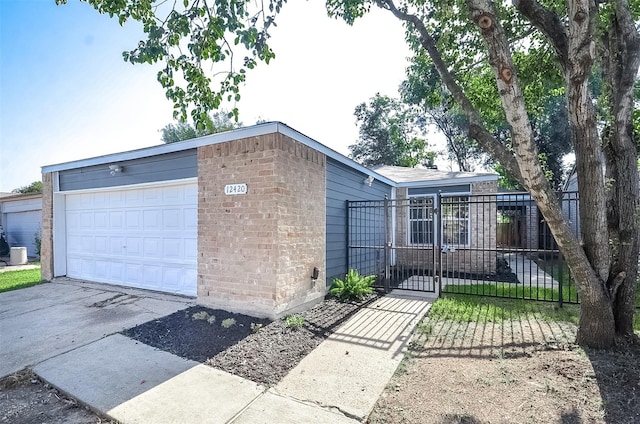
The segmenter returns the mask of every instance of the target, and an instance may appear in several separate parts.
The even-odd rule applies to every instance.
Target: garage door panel
[[[139,237],[127,237],[125,242],[126,256],[130,258],[140,258],[143,256],[142,245],[142,239]]]
[[[143,242],[144,246],[143,250],[143,254],[145,258],[152,258],[150,259],[162,258],[162,239],[156,238],[145,237]]]
[[[162,231],[162,221],[161,217],[162,211],[160,210],[145,210],[143,213],[143,227],[144,231]]]
[[[114,231],[123,231],[125,228],[124,221],[125,223],[124,212],[120,211],[110,211],[109,214],[109,231],[113,232]]]
[[[109,283],[190,295],[196,295],[197,267],[197,183],[182,185],[67,195],[67,275],[92,281]]]
[[[95,236],[94,241],[95,253],[99,255],[108,255],[109,253],[109,237],[107,236]]]
[[[163,257],[167,258],[178,259],[184,259],[183,250],[183,244],[181,239],[177,238],[164,238],[163,241]]]
[[[162,211],[162,216],[163,228],[166,230],[180,230],[182,227],[181,214],[179,209],[166,209]]]
[[[94,215],[94,230],[99,231],[107,231],[109,228],[109,217],[107,212],[95,212]]]
[[[190,230],[194,230],[197,232],[198,223],[197,225],[197,208],[185,208],[183,211],[183,224],[185,229]]]
[[[187,258],[191,258],[195,261],[197,257],[197,238],[194,237],[189,239],[185,238],[183,239],[184,245],[184,257]]]
[[[135,231],[142,228],[142,224],[141,211],[139,210],[128,210],[125,215],[126,229],[129,231]]]

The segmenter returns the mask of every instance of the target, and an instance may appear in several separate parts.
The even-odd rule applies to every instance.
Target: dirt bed
[[[339,302],[334,299],[328,299],[311,309],[294,315],[293,318],[272,321],[257,319],[246,315],[238,314],[196,306],[144,324],[123,332],[123,334],[147,344],[189,359],[194,360],[268,386],[276,384],[312,350],[324,340],[361,307],[377,299],[379,295],[374,295],[361,302]]]
[[[463,423],[467,424],[484,423],[640,423],[640,352],[633,346],[621,351],[589,352],[574,345],[576,326],[568,323],[550,323],[534,319],[527,319],[502,323],[464,323],[427,319],[419,327],[408,354],[375,407],[369,419],[370,424],[389,423]]]
[[[108,420],[79,404],[74,399],[70,399],[57,390],[45,383],[29,370],[21,372],[8,376],[0,380],[0,423],[23,424],[35,424],[39,423],[58,424],[79,424],[112,423]]]

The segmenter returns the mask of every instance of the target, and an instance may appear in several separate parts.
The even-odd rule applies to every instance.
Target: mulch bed
[[[276,384],[310,352],[331,334],[360,308],[376,300],[381,294],[375,294],[362,301],[354,302],[340,302],[334,299],[327,299],[311,309],[294,315],[302,317],[303,321],[301,326],[287,325],[284,319],[271,321],[240,314],[234,314],[226,311],[196,306],[180,311],[157,320],[151,321],[121,332],[125,335],[146,344],[188,359],[194,360],[268,386]],[[227,329],[222,324],[230,319],[235,321]]]

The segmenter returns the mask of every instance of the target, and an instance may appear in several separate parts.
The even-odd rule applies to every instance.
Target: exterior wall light
[[[115,164],[111,164],[113,165],[109,165],[110,174],[111,176],[115,176],[118,173],[122,172],[123,170],[122,166]]]
[[[362,182],[365,184],[366,184],[370,187],[371,187],[374,180],[374,177],[370,175]]]

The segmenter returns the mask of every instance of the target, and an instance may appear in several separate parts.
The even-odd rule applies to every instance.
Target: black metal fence
[[[347,202],[348,216],[348,267],[356,269],[363,275],[377,275],[377,285],[387,289],[396,288],[436,293],[456,293],[574,303],[578,303],[577,290],[554,240],[535,203],[527,193],[502,193],[477,195],[440,193],[426,196],[411,196],[405,199]],[[577,234],[579,226],[578,197],[574,191],[561,194],[562,209]]]

